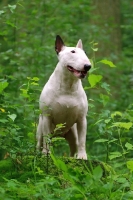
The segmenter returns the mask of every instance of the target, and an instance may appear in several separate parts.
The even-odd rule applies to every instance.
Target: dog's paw
[[[87,156],[86,152],[79,152],[77,156],[77,159],[80,159],[87,160]]]

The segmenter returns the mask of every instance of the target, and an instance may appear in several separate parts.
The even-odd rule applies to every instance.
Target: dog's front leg
[[[37,129],[37,136],[36,134],[37,142],[37,148],[38,150],[42,149],[42,152],[46,154],[50,151],[49,150],[48,138],[45,138],[49,135],[48,134],[52,132],[51,128],[51,124],[50,119],[49,117],[41,114],[39,118],[39,123]]]
[[[78,123],[77,121],[77,125],[78,141],[78,150],[77,157],[78,159],[82,159],[87,160],[86,147],[86,138],[87,124],[86,117],[79,119]]]

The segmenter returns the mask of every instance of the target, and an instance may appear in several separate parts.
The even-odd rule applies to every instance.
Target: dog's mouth
[[[74,68],[68,65],[67,68],[70,72],[72,72],[75,76],[79,78],[83,78],[87,75],[87,71],[83,70],[82,71],[74,69]]]

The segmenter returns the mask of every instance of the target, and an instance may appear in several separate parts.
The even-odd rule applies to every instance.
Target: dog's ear
[[[83,48],[82,40],[80,38],[76,46],[78,48],[84,49]]]
[[[58,34],[56,37],[55,46],[55,50],[57,53],[58,54],[62,49],[64,45],[65,47],[65,45],[62,39]]]

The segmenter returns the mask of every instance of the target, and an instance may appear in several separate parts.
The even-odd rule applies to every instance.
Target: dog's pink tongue
[[[79,71],[74,69],[74,72],[78,74],[81,72]]]

